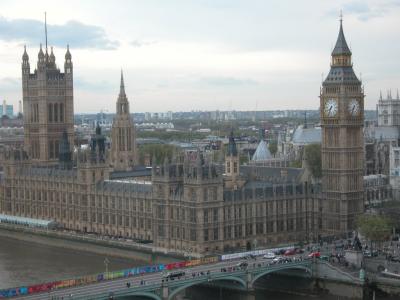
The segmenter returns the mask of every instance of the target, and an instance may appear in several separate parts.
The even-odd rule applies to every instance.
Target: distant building
[[[397,91],[397,98],[392,98],[391,90],[387,92],[387,99],[382,98],[382,93],[380,94],[380,98],[377,105],[378,122],[378,126],[400,126],[400,103],[399,92]]]
[[[2,105],[0,105],[0,117],[5,115],[10,118],[13,118],[14,116],[14,114],[13,105],[7,105],[5,100],[4,100]]]

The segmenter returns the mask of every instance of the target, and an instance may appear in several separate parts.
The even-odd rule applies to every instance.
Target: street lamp
[[[108,273],[108,265],[110,261],[109,261],[107,257],[104,259],[104,262],[106,273]]]

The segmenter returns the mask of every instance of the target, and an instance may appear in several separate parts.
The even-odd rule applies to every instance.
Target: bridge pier
[[[250,290],[249,290],[244,293],[240,293],[239,296],[239,300],[255,300],[256,298],[254,289]]]
[[[169,290],[168,286],[167,286],[163,284],[162,283],[161,290],[161,296],[162,300],[168,300],[169,294]]]

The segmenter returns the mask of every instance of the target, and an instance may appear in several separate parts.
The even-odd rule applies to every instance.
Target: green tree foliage
[[[366,238],[372,242],[381,242],[389,239],[391,234],[392,226],[391,220],[385,216],[377,215],[360,215],[357,220],[357,225],[358,229]]]
[[[208,134],[196,132],[186,131],[187,132],[177,131],[173,131],[169,132],[165,131],[139,131],[138,133],[138,137],[141,138],[157,138],[164,141],[173,141],[171,140],[180,141],[190,141],[196,139],[201,139],[205,138]]]
[[[146,154],[149,154],[151,160],[154,156],[155,158],[156,162],[154,163],[159,164],[163,163],[166,157],[170,159],[175,151],[177,151],[176,147],[172,145],[160,144],[147,144],[139,147],[139,160],[141,164],[144,164]]]
[[[300,168],[302,167],[302,163],[301,160],[293,160],[295,161],[291,161],[289,165],[289,167],[296,168]]]
[[[321,145],[319,144],[311,144],[306,146],[305,147],[305,158],[307,161],[310,168],[312,174],[314,178],[321,178],[322,176],[322,172],[321,151]]]
[[[276,154],[278,149],[277,144],[277,142],[275,141],[271,141],[268,146],[270,152],[274,157],[275,155]]]

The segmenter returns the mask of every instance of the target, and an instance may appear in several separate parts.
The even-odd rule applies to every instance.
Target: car
[[[294,249],[289,249],[285,251],[284,254],[285,256],[289,256],[294,255],[296,254],[296,250]]]
[[[169,279],[174,280],[175,278],[179,278],[183,276],[185,276],[185,272],[183,271],[178,271],[174,272],[170,272],[166,274],[166,278]]]
[[[296,254],[303,254],[305,252],[304,249],[298,248],[295,249]]]
[[[398,256],[391,256],[390,259],[392,262],[400,262],[400,257]]]
[[[246,268],[248,265],[248,263],[246,262],[240,262],[235,266],[241,268]]]
[[[273,259],[277,256],[272,252],[268,252],[262,257],[265,259]]]
[[[319,251],[314,251],[316,252],[312,252],[309,254],[308,255],[309,258],[315,258],[313,257],[318,258],[321,256],[321,255]]]
[[[274,263],[278,263],[284,260],[284,258],[279,256],[275,257],[272,261]]]
[[[323,255],[319,257],[319,259],[325,261],[329,261],[329,257],[327,255]]]

